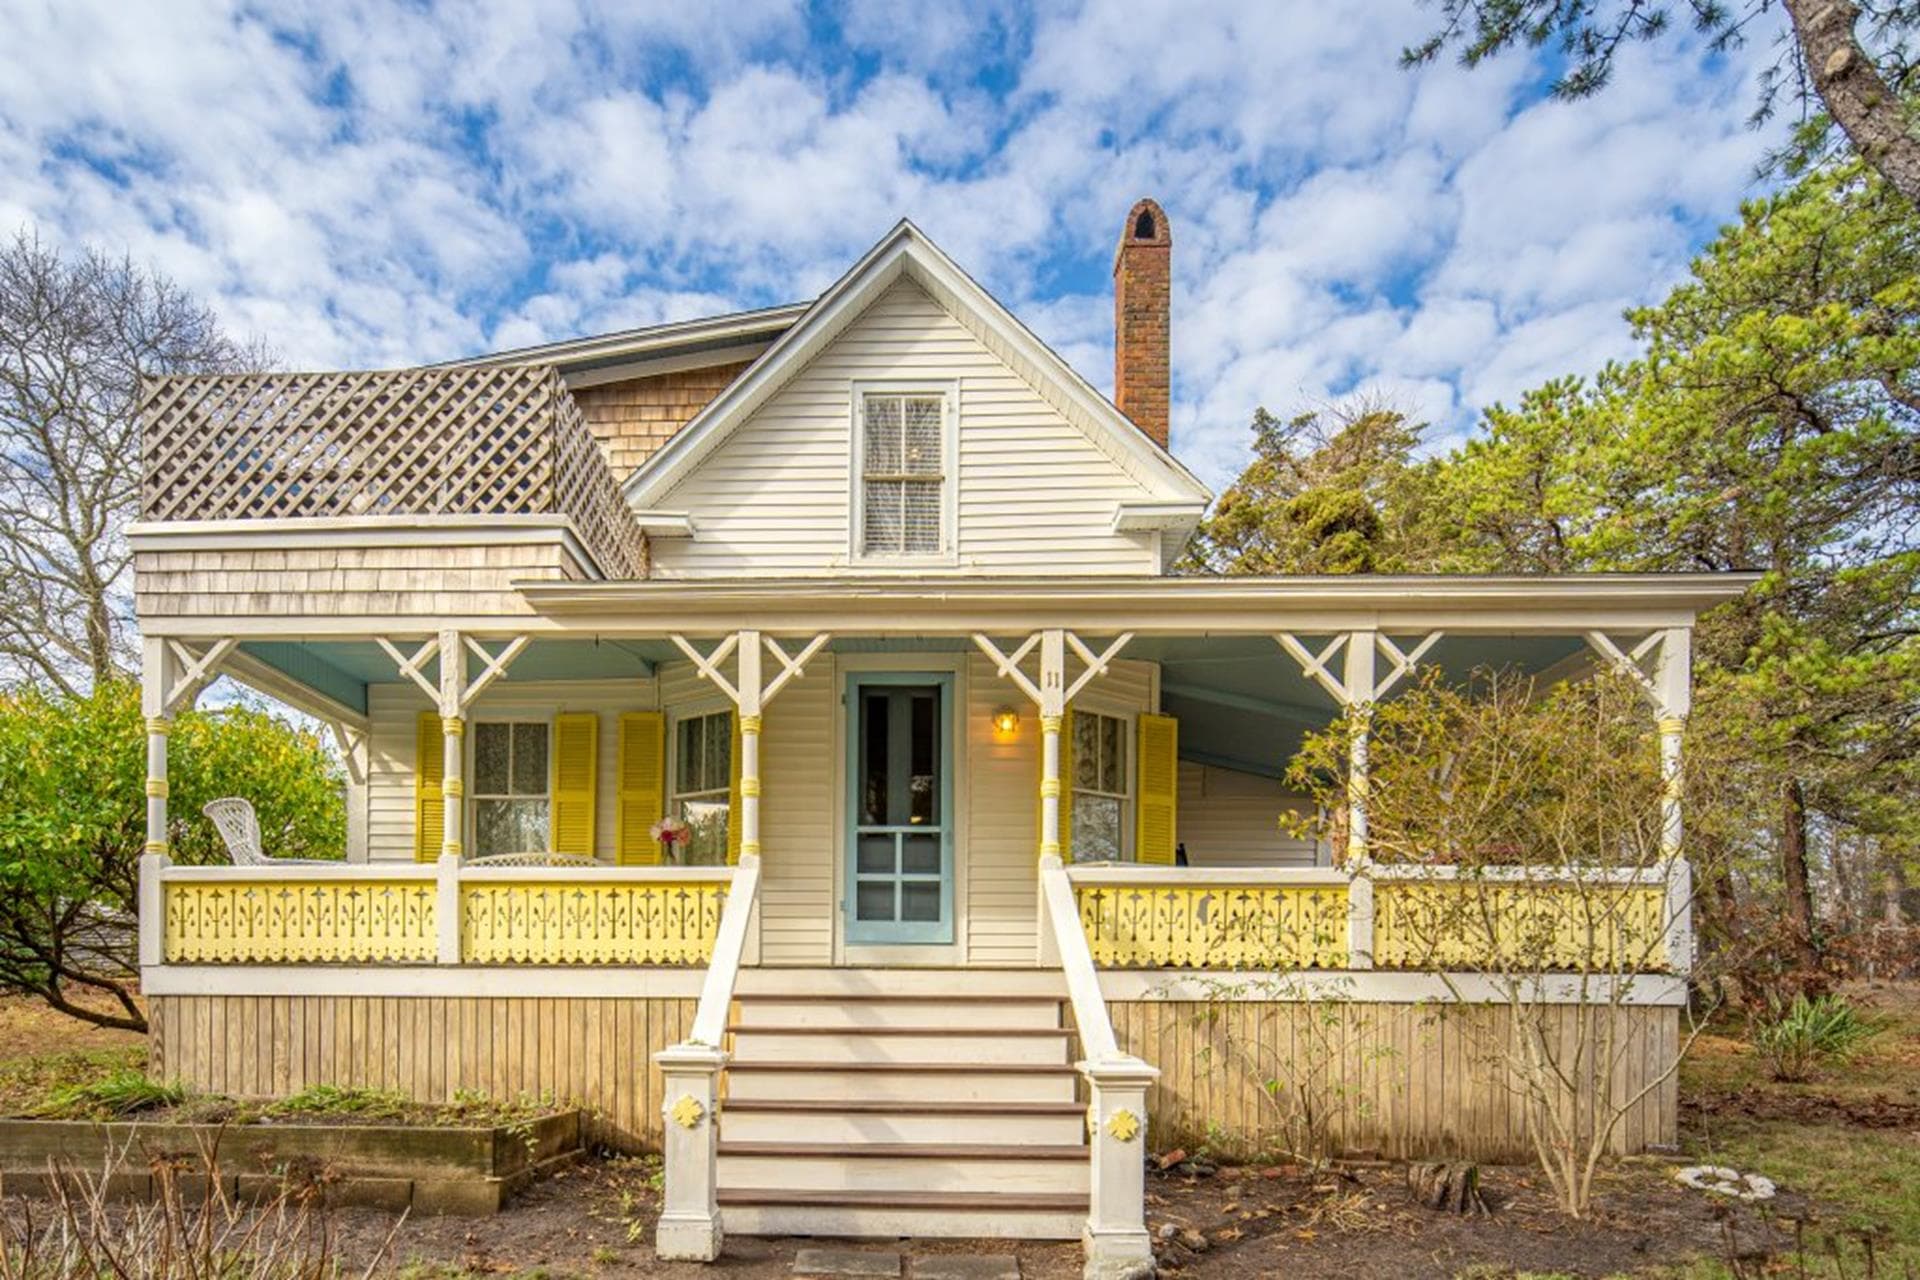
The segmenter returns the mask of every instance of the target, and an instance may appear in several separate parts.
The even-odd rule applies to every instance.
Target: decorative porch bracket
[[[1667,955],[1676,972],[1690,972],[1693,959],[1691,870],[1682,857],[1684,830],[1684,738],[1691,707],[1691,628],[1668,628],[1653,631],[1628,648],[1598,629],[1584,634],[1587,643],[1611,668],[1634,682],[1657,716],[1662,781],[1661,842],[1662,859],[1668,868]]]
[[[441,854],[458,858],[462,855],[465,807],[463,742],[467,713],[481,692],[506,675],[508,667],[529,646],[531,635],[512,636],[497,654],[487,649],[480,641],[455,629],[444,629],[407,654],[386,637],[373,637],[403,675],[423,691],[436,705],[442,724],[443,758],[441,787],[443,815]],[[465,656],[470,653],[479,658],[483,668],[473,680],[467,681]],[[426,674],[428,664],[438,659],[437,683]]]
[[[146,814],[145,854],[166,855],[171,850],[168,835],[168,742],[175,714],[190,709],[238,645],[236,638],[218,638],[197,653],[185,643],[171,639],[147,638],[142,643],[142,705],[147,739]]]
[[[1374,909],[1371,879],[1365,874],[1370,864],[1368,817],[1370,716],[1373,704],[1414,672],[1420,662],[1445,634],[1431,631],[1409,650],[1402,650],[1391,638],[1373,629],[1336,634],[1317,654],[1292,633],[1275,633],[1275,641],[1299,664],[1304,674],[1321,686],[1354,719],[1349,747],[1346,868],[1353,878],[1349,890],[1349,964],[1356,969],[1372,968],[1374,943]],[[1332,669],[1336,656],[1345,658],[1338,676]],[[1388,670],[1382,676],[1375,659],[1385,657]]]
[[[740,731],[741,856],[761,854],[760,800],[761,796],[760,743],[763,709],[793,680],[802,677],[806,664],[830,642],[831,633],[818,633],[791,656],[775,638],[757,630],[743,630],[723,637],[711,651],[703,653],[691,640],[676,632],[668,637],[688,658],[702,677],[720,689],[737,708]],[[778,669],[767,679],[764,658],[771,656]],[[729,680],[725,668],[729,656],[734,659],[734,678]]]
[[[984,633],[971,636],[976,646],[994,663],[998,674],[1014,683],[1038,708],[1042,728],[1041,813],[1040,857],[1060,856],[1060,736],[1067,707],[1095,679],[1108,673],[1112,661],[1133,638],[1133,632],[1122,633],[1098,654],[1076,634],[1059,628],[1032,633],[1010,653],[1004,652]],[[1069,649],[1080,660],[1083,670],[1069,683],[1065,667]],[[1038,679],[1027,676],[1022,664],[1037,648],[1039,655]]]

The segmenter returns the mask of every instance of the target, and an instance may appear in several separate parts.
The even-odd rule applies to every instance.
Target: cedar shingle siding
[[[656,375],[575,390],[573,395],[594,435],[600,441],[617,480],[623,481],[748,367],[749,361]]]

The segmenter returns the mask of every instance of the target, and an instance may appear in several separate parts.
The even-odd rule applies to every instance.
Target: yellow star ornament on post
[[[680,1096],[671,1109],[671,1118],[681,1127],[691,1130],[699,1125],[705,1114],[705,1109],[699,1101],[690,1094]]]
[[[1122,1109],[1111,1114],[1106,1123],[1106,1128],[1109,1135],[1116,1140],[1123,1143],[1132,1141],[1139,1133],[1140,1126],[1138,1117],[1129,1110]]]

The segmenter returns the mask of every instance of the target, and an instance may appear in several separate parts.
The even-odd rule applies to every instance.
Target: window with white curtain
[[[938,555],[946,552],[946,399],[938,392],[865,392],[860,399],[861,439],[861,475],[860,554],[873,557]]]
[[[549,725],[544,722],[481,721],[473,726],[472,796],[475,852],[476,856],[545,851],[550,846],[550,812]]]
[[[1130,792],[1128,768],[1128,722],[1123,718],[1075,709],[1072,719],[1071,763],[1073,771],[1071,797],[1071,852],[1075,861],[1116,861],[1130,858]]]

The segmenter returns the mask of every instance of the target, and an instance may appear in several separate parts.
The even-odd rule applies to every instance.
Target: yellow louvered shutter
[[[663,815],[665,803],[665,759],[664,716],[658,712],[628,712],[620,717],[618,756],[618,785],[616,857],[621,865],[658,865],[659,847],[652,837],[651,828]]]
[[[1177,786],[1177,719],[1168,716],[1141,714],[1138,719],[1138,742],[1136,859],[1143,864],[1173,865],[1175,861]]]
[[[558,714],[553,721],[554,765],[551,804],[551,844],[553,852],[591,858],[595,853],[598,714],[593,712]]]
[[[444,838],[444,798],[442,788],[444,769],[444,743],[441,719],[437,712],[428,711],[419,713],[417,724],[415,782],[415,861],[428,862],[437,860]]]
[[[1059,747],[1059,768],[1061,792],[1059,810],[1059,837],[1063,861],[1072,861],[1073,732],[1074,716],[1070,708],[1063,713]],[[1044,781],[1044,733],[1037,741],[1035,832],[1037,850],[1043,845],[1044,799],[1040,793],[1039,784]]]
[[[743,836],[742,811],[742,749],[740,720],[737,710],[730,714],[731,726],[729,800],[727,820],[727,863],[737,864],[741,853]]]

